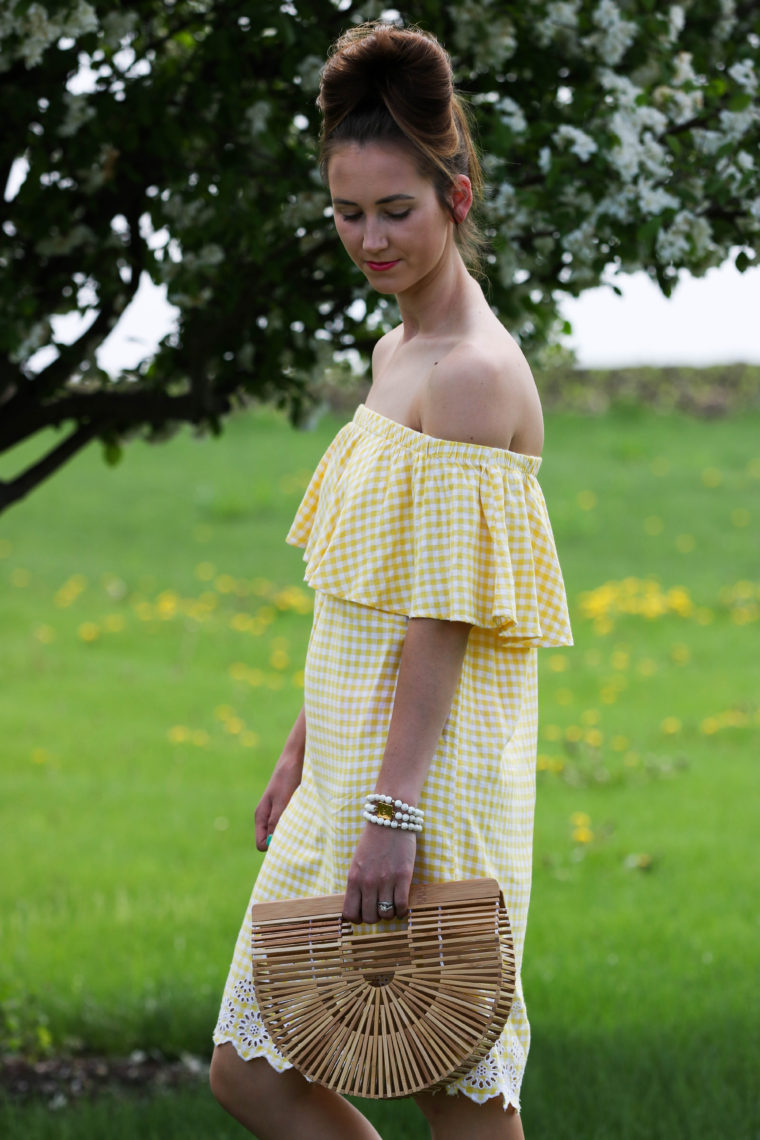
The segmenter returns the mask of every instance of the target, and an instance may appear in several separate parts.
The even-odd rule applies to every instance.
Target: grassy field
[[[220,442],[182,437],[163,447],[131,446],[121,467],[107,469],[93,450],[0,520],[1,733],[0,818],[5,873],[0,881],[0,1050],[129,1052],[134,1048],[205,1054],[232,948],[259,859],[251,838],[256,800],[301,701],[302,665],[311,616],[299,553],[282,542],[309,473],[337,426],[326,418],[313,433],[294,433],[272,412],[236,418]],[[760,1055],[757,977],[760,936],[755,867],[758,737],[760,733],[760,541],[760,414],[708,422],[629,409],[597,419],[552,414],[541,476],[565,572],[576,638],[574,649],[541,652],[542,705],[534,889],[524,975],[535,1040],[523,1088],[526,1133],[535,1138],[601,1140],[712,1135],[751,1140],[760,1129],[754,1086]],[[60,1110],[0,1108],[0,1134],[21,1137],[128,1137],[159,1137],[241,1135],[202,1091]],[[372,1108],[387,1137],[425,1136],[415,1112],[406,1105]]]

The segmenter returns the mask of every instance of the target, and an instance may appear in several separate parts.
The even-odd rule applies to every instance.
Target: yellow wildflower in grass
[[[239,735],[245,728],[244,722],[239,716],[230,716],[224,720],[224,730],[232,735]]]
[[[565,740],[570,743],[578,743],[583,737],[583,731],[581,727],[577,725],[571,724],[565,729]]]
[[[193,745],[197,747],[204,748],[208,746],[210,742],[210,735],[206,730],[198,729],[191,732],[190,739]]]
[[[21,568],[16,568],[11,572],[10,579],[11,584],[17,588],[25,588],[30,584],[31,576],[28,570]]]
[[[549,741],[556,742],[562,738],[562,730],[558,725],[552,724],[548,724],[542,728],[542,734],[543,738]]]
[[[678,735],[682,730],[682,723],[680,719],[674,716],[668,716],[661,722],[661,731],[666,735]]]
[[[574,703],[574,696],[571,690],[563,687],[557,690],[556,695],[556,700],[558,704],[565,706],[570,705]]]
[[[276,607],[282,612],[293,611],[300,614],[309,614],[313,608],[312,596],[298,586],[290,586],[278,592],[272,599]]]
[[[553,654],[549,656],[548,661],[549,668],[554,672],[563,672],[567,670],[569,663],[566,656],[559,654]]]
[[[215,718],[223,722],[235,716],[235,711],[230,705],[219,705],[214,710],[214,714]]]
[[[271,624],[275,619],[277,615],[276,609],[270,605],[264,605],[259,607],[255,616],[259,622],[266,626]]]
[[[640,676],[647,678],[652,676],[658,672],[658,665],[656,661],[650,658],[644,658],[637,664],[637,671]]]
[[[748,526],[751,520],[750,512],[745,508],[736,508],[731,511],[731,521],[734,527],[739,528],[743,528]]]
[[[583,490],[578,493],[577,498],[577,503],[581,510],[588,511],[593,510],[597,505],[598,501],[597,496],[592,490]]]
[[[613,652],[611,659],[611,664],[613,669],[620,671],[624,671],[629,667],[630,661],[630,653],[626,650],[618,649]]]
[[[229,627],[238,632],[250,632],[252,628],[257,624],[250,614],[239,611],[234,614],[229,620]]]
[[[586,844],[592,842],[594,837],[593,831],[587,827],[577,827],[573,830],[572,837],[575,842],[582,844]]]
[[[288,668],[290,664],[290,658],[287,652],[277,648],[270,656],[270,666],[279,672]]]
[[[179,605],[179,598],[175,591],[169,590],[161,592],[156,600],[156,611],[161,620],[170,620],[176,616]]]
[[[56,631],[49,625],[43,624],[35,628],[33,635],[36,640],[43,644],[49,644],[56,638]]]
[[[691,653],[689,647],[682,643],[677,643],[672,646],[671,651],[671,658],[677,665],[687,665],[691,660]]]
[[[259,737],[257,733],[250,730],[246,730],[240,734],[240,741],[243,746],[249,748],[254,748],[258,746],[259,742]]]
[[[303,689],[305,685],[305,675],[304,670],[299,670],[292,674],[291,681],[293,687]]]
[[[105,616],[103,620],[103,625],[106,631],[112,633],[122,632],[126,624],[124,616],[119,613],[113,613]]]
[[[722,484],[723,478],[721,471],[714,467],[704,468],[701,474],[702,483],[707,487],[714,488]]]
[[[591,728],[586,733],[584,738],[586,743],[592,748],[596,749],[601,748],[604,737],[602,732],[596,728]]]
[[[261,669],[255,668],[249,670],[246,679],[247,683],[252,687],[259,687],[263,685],[265,680],[265,674]]]
[[[208,582],[212,580],[216,574],[216,569],[213,563],[206,561],[198,564],[195,568],[195,576],[199,581]]]
[[[640,762],[640,756],[635,750],[628,751],[623,758],[625,766],[630,768],[634,768],[638,766]]]
[[[228,669],[228,674],[233,681],[246,681],[249,669],[249,668],[244,662],[235,662],[230,665]]]
[[[30,758],[32,763],[39,765],[45,764],[50,760],[51,756],[47,749],[41,747],[37,747],[32,750]]]
[[[76,599],[87,587],[87,580],[82,574],[75,574],[64,583],[58,590],[54,596],[54,604],[60,608],[66,608],[72,604]]]
[[[599,710],[592,708],[584,710],[581,717],[583,723],[590,726],[593,726],[598,724],[601,718]]]
[[[617,688],[611,685],[607,685],[602,688],[599,695],[601,701],[605,704],[614,704],[619,695]]]
[[[630,740],[624,735],[619,734],[614,736],[613,736],[610,743],[613,750],[617,752],[623,752],[629,748]]]
[[[656,536],[662,533],[664,529],[664,522],[661,517],[652,515],[645,518],[644,521],[643,526],[646,533],[651,536]]]
[[[249,596],[251,592],[251,587],[249,582],[245,579],[241,579],[236,582],[235,589],[236,596],[243,598]]]
[[[252,580],[250,584],[252,592],[258,596],[264,597],[269,595],[274,585],[268,580],[260,577]]]
[[[570,820],[571,824],[575,827],[588,827],[591,822],[590,814],[580,811],[576,811],[571,815]]]
[[[231,594],[235,592],[236,588],[236,581],[230,574],[220,574],[215,580],[214,585],[216,590],[222,594]]]
[[[134,611],[139,620],[143,622],[148,622],[153,620],[154,616],[154,611],[153,607],[149,602],[141,601],[134,605]]]
[[[78,637],[86,643],[91,643],[97,640],[100,635],[100,628],[95,622],[89,621],[81,624],[78,628]]]
[[[717,717],[711,716],[703,719],[700,724],[700,732],[705,735],[712,735],[718,732],[721,726]]]
[[[173,725],[168,731],[168,738],[171,743],[178,744],[183,743],[189,739],[190,731],[185,725]]]

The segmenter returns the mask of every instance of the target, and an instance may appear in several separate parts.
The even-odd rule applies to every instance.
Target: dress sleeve
[[[395,614],[460,621],[495,632],[505,643],[529,646],[572,645],[564,586],[544,499],[535,475],[519,463],[522,458],[500,450],[435,440],[432,447],[398,448],[351,431],[350,425],[340,432],[323,458],[304,497],[288,536],[289,543],[304,547],[305,577],[310,586],[339,598]]]

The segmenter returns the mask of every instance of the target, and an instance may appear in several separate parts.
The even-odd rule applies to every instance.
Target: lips
[[[398,264],[400,259],[382,262],[370,261],[366,262],[367,267],[374,272],[382,272],[391,269]]]

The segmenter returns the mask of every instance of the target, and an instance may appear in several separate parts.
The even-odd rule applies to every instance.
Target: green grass
[[[252,810],[301,700],[300,673],[310,624],[301,582],[300,553],[282,542],[307,476],[337,426],[326,419],[313,433],[293,433],[273,412],[240,415],[219,442],[180,437],[162,448],[133,444],[120,467],[108,470],[92,450],[0,520],[0,726],[0,828],[5,856],[0,892],[0,1012],[5,1048],[206,1053],[229,958],[259,859],[252,844]],[[542,694],[534,891],[523,975],[535,1038],[522,1092],[527,1136],[595,1140],[715,1134],[750,1140],[759,1130],[751,1077],[759,1062],[757,979],[759,931],[755,898],[756,766],[760,703],[758,497],[760,490],[760,415],[707,422],[635,409],[594,419],[555,414],[548,418],[546,457],[541,475],[565,572],[576,638],[576,648],[540,654]],[[62,1110],[3,1109],[0,1132],[9,1136],[134,1136],[207,1136],[241,1135],[202,1091]],[[408,1107],[380,1105],[386,1136],[425,1136]]]

